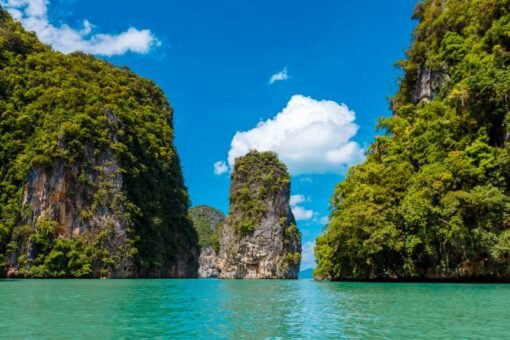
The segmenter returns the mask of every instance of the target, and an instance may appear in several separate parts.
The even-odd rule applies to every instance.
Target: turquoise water
[[[352,283],[315,282],[310,280],[288,281],[157,280],[2,280],[0,284],[0,338],[97,338],[141,337],[262,338],[358,338],[362,337],[411,338],[510,338],[510,285]]]

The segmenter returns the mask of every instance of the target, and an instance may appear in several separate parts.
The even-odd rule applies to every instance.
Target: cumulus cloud
[[[35,32],[40,40],[50,45],[56,50],[66,53],[77,51],[88,53],[108,56],[119,55],[129,52],[144,54],[148,53],[151,48],[160,44],[158,40],[150,30],[144,29],[140,30],[132,27],[121,33],[117,34],[106,34],[98,33],[94,34],[95,27],[87,20],[83,20],[81,28],[73,28],[66,24],[56,25],[49,22],[48,13],[49,0],[0,0],[0,4],[11,13],[12,16],[19,21],[27,30]]]
[[[273,118],[261,122],[251,130],[245,131],[238,131],[233,138],[228,156],[228,164],[233,167],[236,158],[243,156],[251,150],[266,151],[275,151],[287,166],[292,175],[319,173],[342,173],[346,167],[357,163],[363,160],[364,153],[361,147],[352,140],[359,128],[355,123],[355,114],[346,105],[326,100],[318,100],[300,95],[294,95],[290,100],[285,108]]]
[[[221,175],[227,172],[228,172],[229,168],[225,161],[218,161],[214,163],[214,173],[217,175]]]
[[[316,267],[316,262],[314,254],[314,250],[315,242],[306,242],[302,247],[302,257],[300,269],[301,271],[312,268],[312,269]]]
[[[303,195],[298,194],[296,195],[291,195],[290,199],[289,204],[291,207],[294,216],[297,221],[304,220],[309,220],[313,218],[314,214],[315,214],[313,210],[308,210],[301,206],[299,205],[305,202],[310,201],[310,199],[308,199]]]
[[[308,210],[301,206],[291,206],[292,211],[294,216],[297,221],[308,220],[310,220],[314,215],[314,211],[312,210]]]
[[[269,84],[273,84],[278,81],[282,81],[287,80],[289,79],[289,75],[288,72],[287,67],[285,67],[279,72],[274,74],[270,77]]]
[[[306,202],[307,200],[304,195],[298,194],[296,195],[291,195],[290,198],[290,203],[289,203],[291,206],[300,204],[301,203]]]

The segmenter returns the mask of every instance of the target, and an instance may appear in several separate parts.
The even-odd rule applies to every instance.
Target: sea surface
[[[510,285],[486,284],[334,283],[308,280],[288,281],[227,281],[203,280],[0,280],[0,339],[29,338],[71,338],[104,339],[157,337],[164,338],[301,338],[398,338],[402,339],[461,338],[510,338]]]

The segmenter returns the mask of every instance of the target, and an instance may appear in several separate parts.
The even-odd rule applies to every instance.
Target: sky
[[[376,134],[377,117],[390,115],[389,98],[397,90],[400,71],[393,65],[403,58],[412,38],[412,30],[416,23],[410,19],[417,0],[328,0],[316,1],[294,0],[229,0],[207,1],[147,0],[143,1],[65,0],[0,0],[0,4],[7,9],[28,29],[36,32],[40,39],[66,54],[78,50],[97,55],[119,66],[127,66],[141,76],[151,79],[162,88],[174,110],[175,139],[192,205],[207,204],[228,213],[229,173],[236,158],[253,149],[277,152],[291,173],[291,206],[302,234],[303,250],[302,270],[314,267],[313,250],[314,241],[322,232],[329,216],[329,200],[337,183],[343,179],[348,167],[363,161],[364,153]]]

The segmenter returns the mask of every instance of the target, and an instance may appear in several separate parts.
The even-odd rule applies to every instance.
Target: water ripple
[[[0,307],[0,337],[5,338],[173,338],[283,338],[403,338],[505,338],[509,336],[508,323],[510,316],[510,285],[351,283],[314,282],[309,280],[291,281],[157,280],[0,280],[1,302]]]

